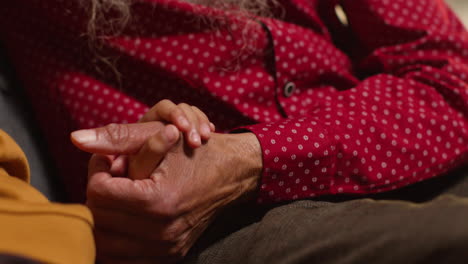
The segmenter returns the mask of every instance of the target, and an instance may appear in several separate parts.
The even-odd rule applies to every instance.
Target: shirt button
[[[283,92],[284,96],[288,98],[288,97],[292,96],[292,95],[294,92],[296,88],[295,84],[292,82],[287,82],[284,87],[283,90]]]
[[[349,25],[349,22],[346,14],[343,9],[341,5],[336,5],[334,9],[335,9],[335,13],[342,25],[347,26]]]

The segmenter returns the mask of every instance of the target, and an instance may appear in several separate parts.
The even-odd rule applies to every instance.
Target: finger
[[[164,129],[148,139],[137,154],[129,158],[129,169],[128,174],[130,178],[136,180],[148,178],[152,175],[151,174],[165,156],[168,151],[172,148],[179,138],[179,132],[174,125],[167,125]]]
[[[87,195],[87,199],[98,201],[102,201],[102,204],[114,204],[124,206],[125,205],[130,206],[125,203],[121,203],[127,199],[131,199],[131,197],[135,196],[136,191],[134,186],[133,181],[127,178],[114,177],[108,172],[103,171],[91,172],[91,168],[88,176]]]
[[[107,205],[117,206],[123,208],[131,208],[131,207],[141,203],[145,196],[149,191],[136,184],[130,179],[122,177],[123,178],[117,178],[113,177],[112,171],[115,170],[115,163],[118,159],[123,156],[117,157],[110,155],[106,155],[94,154],[89,161],[87,192],[87,201],[96,201],[100,202],[102,206]]]
[[[114,177],[108,172],[97,172],[89,176],[87,188],[87,203],[101,207],[119,209],[129,212],[138,213],[145,212],[151,208],[154,208],[155,204],[163,198],[158,190],[155,182],[151,179],[147,179],[135,181],[125,177]]]
[[[109,172],[113,177],[126,177],[127,173],[128,156],[126,155],[119,155],[121,156],[116,156],[111,165]]]
[[[93,129],[79,130],[71,133],[71,140],[74,145],[80,149],[87,152],[93,153],[110,155],[121,154],[133,154],[138,152],[147,139],[163,128],[164,128],[164,124],[160,122],[147,122],[149,123],[127,124],[112,124],[102,127]]]
[[[100,173],[108,173],[112,165],[114,158],[113,156],[105,155],[93,154],[95,155],[92,155],[90,160],[88,164],[88,177],[95,174]]]
[[[172,101],[166,99],[159,102],[151,109],[147,113],[139,122],[144,122],[152,120],[163,120],[172,123],[186,135],[187,140],[192,147],[197,147],[201,145],[201,139],[208,140],[210,136],[210,132],[214,131],[214,125],[210,123],[206,115],[202,111],[195,107],[191,107],[186,104],[175,105]],[[194,132],[196,129],[197,133]]]
[[[199,129],[201,137],[204,140],[208,140],[210,137],[212,130],[211,132],[210,122],[208,118],[205,113],[204,113],[198,108],[194,106],[191,106],[192,109],[196,114],[198,118],[199,124]]]
[[[159,102],[154,106],[141,118],[139,122],[160,121],[165,121],[174,124],[180,130],[187,133],[190,129],[190,124],[184,111],[171,101],[166,99]]]
[[[147,190],[143,189],[137,184],[130,179],[126,178],[116,178],[111,175],[110,171],[114,157],[110,156],[94,154],[89,162],[87,192],[87,200],[92,201],[103,206],[118,206],[122,208],[131,208],[136,205],[141,203],[145,196]]]
[[[112,163],[111,156],[95,155],[90,164],[90,175],[87,190],[87,196],[88,200],[99,203],[103,206],[107,207],[117,206],[125,208],[135,208],[140,211],[147,207],[154,206],[154,199],[158,200],[159,193],[156,188],[153,179],[147,179],[135,181],[129,178],[120,178],[114,177],[110,174],[111,164]],[[133,174],[141,168],[144,173],[148,173],[149,168],[154,169],[172,144],[177,141],[179,134],[178,130],[172,125],[168,125],[164,130],[157,132],[161,137],[153,137],[143,149],[136,162],[137,166],[132,164],[129,173]]]
[[[199,131],[199,124],[198,115],[195,113],[190,105],[183,103],[182,103],[178,105],[185,113],[188,119],[191,126],[190,130],[188,133],[184,133],[186,141],[190,147],[195,148],[201,146],[201,139]]]

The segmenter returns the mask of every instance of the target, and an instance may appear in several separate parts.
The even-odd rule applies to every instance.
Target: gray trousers
[[[272,207],[263,207],[251,205],[244,205],[229,209],[222,213],[199,240],[183,263],[304,263],[392,263],[468,263],[468,167],[445,176],[425,182],[391,193],[364,198],[346,197],[299,201]]]

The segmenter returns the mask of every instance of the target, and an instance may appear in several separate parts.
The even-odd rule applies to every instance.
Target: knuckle
[[[104,127],[104,135],[111,144],[118,146],[125,142],[126,142],[129,137],[129,130],[127,126],[113,123],[109,124]]]
[[[164,104],[172,104],[174,103],[170,100],[168,99],[165,99],[161,100],[161,103]]]
[[[171,118],[175,119],[176,118],[180,116],[183,116],[184,115],[184,111],[180,108],[179,107],[175,107],[171,112],[170,114]]]
[[[189,105],[186,103],[179,103],[177,106],[183,109],[185,109],[189,108],[190,110],[190,105]]]
[[[155,104],[154,108],[159,108],[165,105],[172,103],[171,101],[167,99],[164,99]]]

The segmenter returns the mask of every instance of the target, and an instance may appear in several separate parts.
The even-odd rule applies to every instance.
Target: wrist
[[[255,134],[251,133],[241,133],[237,134],[226,134],[227,139],[226,143],[230,145],[229,149],[230,149],[233,156],[232,159],[234,162],[233,166],[235,166],[235,179],[238,183],[238,190],[239,196],[237,200],[240,201],[253,200],[256,196],[260,182],[263,166],[262,153],[260,144]]]

